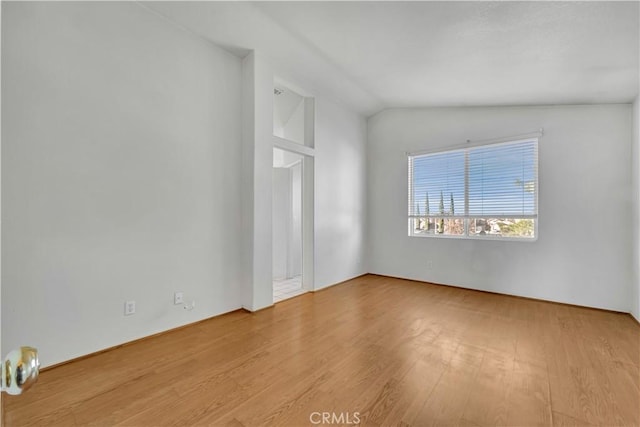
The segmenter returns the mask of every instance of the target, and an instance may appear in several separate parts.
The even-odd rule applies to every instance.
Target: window
[[[425,154],[410,154],[408,158],[409,174],[408,215],[410,236],[422,236],[503,239],[535,239],[537,234],[538,162],[538,142],[537,138],[518,141],[469,147]]]

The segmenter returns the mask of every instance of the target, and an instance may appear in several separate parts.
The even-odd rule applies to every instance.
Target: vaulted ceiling
[[[388,108],[443,106],[473,106],[614,103],[629,103],[638,95],[640,76],[640,2],[483,2],[348,2],[152,2],[143,4],[171,20],[240,56],[253,49],[269,57],[277,67],[303,78],[310,88],[341,100],[366,115]]]

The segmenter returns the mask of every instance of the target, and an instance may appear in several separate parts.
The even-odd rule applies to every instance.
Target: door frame
[[[302,288],[306,291],[314,291],[314,184],[314,149],[274,136],[273,139],[273,147],[302,156],[301,157],[301,168],[302,180],[301,184],[302,198],[302,216],[301,220],[302,226]]]

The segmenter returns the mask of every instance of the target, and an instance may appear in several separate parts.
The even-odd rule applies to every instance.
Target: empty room
[[[356,426],[640,426],[640,1],[341,1],[337,2],[95,1],[1,1],[1,248],[0,426]]]

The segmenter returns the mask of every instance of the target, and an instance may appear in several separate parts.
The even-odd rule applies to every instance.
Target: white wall
[[[1,320],[1,315],[2,299],[1,295],[2,283],[2,271],[1,254],[2,250],[0,244],[0,318]],[[2,32],[3,34],[2,25],[2,11],[4,3],[0,2],[0,47],[2,44]],[[4,360],[4,353],[2,347],[2,329],[0,325],[0,360]],[[3,397],[1,391],[0,393],[0,420],[5,420],[2,413],[3,403],[2,401]],[[2,143],[2,139],[0,135],[0,188],[1,186],[1,161]],[[0,82],[2,79],[2,72],[1,59],[0,62]],[[0,214],[0,241],[1,239],[1,228],[2,220]],[[1,99],[0,101],[0,117],[2,116]],[[0,212],[2,211],[1,202],[1,196],[0,199]],[[0,426],[2,425],[2,421],[0,421]],[[0,127],[1,129],[1,122]]]
[[[291,90],[277,84],[276,87],[283,91],[278,95],[273,95],[274,105],[274,123],[273,134],[281,138],[296,142],[300,144],[304,144],[304,98]]]
[[[242,270],[241,299],[242,307],[250,311],[262,309],[273,304],[272,276],[272,182],[273,148],[272,142],[273,124],[273,73],[268,62],[257,53],[253,51],[243,59],[242,66],[242,195],[242,257]]]
[[[241,117],[241,60],[174,26],[139,5],[126,2],[6,2],[2,4],[2,266],[2,336],[4,349],[29,344],[38,347],[45,366],[240,307],[239,283],[241,272],[240,223]],[[171,303],[176,289],[198,302],[191,313]],[[123,310],[125,300],[137,301],[137,314],[125,317]]]
[[[315,134],[313,168],[315,185],[314,192],[314,231],[315,246],[313,286],[316,290],[368,272],[365,258],[366,154],[366,119],[340,104],[326,98],[321,94],[303,93],[315,98]],[[254,258],[247,265],[247,271],[251,271],[251,280],[245,280],[243,306],[252,311],[266,307],[272,303],[272,263],[270,251],[272,247],[271,227],[263,227],[272,221],[271,193],[272,189],[271,168],[272,163],[273,103],[274,78],[285,80],[301,94],[305,85],[304,76],[292,76],[285,70],[274,68],[268,59],[253,51],[243,62],[245,95],[249,111],[245,108],[245,163],[253,166],[251,179],[246,179],[244,189],[247,209],[244,209],[245,221],[256,230],[252,239],[245,242],[245,252]],[[305,170],[311,169],[305,164]]]
[[[291,141],[297,142],[304,145],[304,125],[305,121],[304,118],[305,114],[304,107],[305,103],[303,98],[297,106],[283,128],[282,137]]]
[[[632,290],[632,299],[631,314],[640,322],[640,96],[637,96],[633,105],[633,128],[632,151],[631,159],[632,165],[632,202],[633,204],[632,217],[633,230],[632,235],[632,278],[631,282]]]
[[[367,133],[365,119],[342,106],[321,97],[316,97],[315,170],[315,204],[316,264],[315,289],[326,287],[368,272],[366,260],[366,163]]]
[[[302,221],[303,217],[302,206],[303,202],[302,197],[303,178],[302,161],[289,168],[290,172],[291,200],[290,207],[291,211],[290,224],[290,235],[288,257],[287,261],[289,268],[289,277],[295,277],[302,274],[302,266],[303,262],[302,253],[303,249],[302,232]]]
[[[243,308],[248,309],[252,308],[254,291],[253,286],[253,263],[254,253],[253,248],[254,226],[253,222],[254,214],[254,200],[253,196],[254,172],[255,119],[256,114],[255,101],[255,55],[251,52],[242,61],[241,91],[242,95],[242,119],[241,194],[241,215],[242,231],[239,235],[242,249],[241,261],[242,265],[240,299]]]
[[[280,168],[274,167],[272,185],[273,192],[272,199],[272,260],[272,275],[274,279],[283,279],[287,277],[288,250],[291,214],[291,199],[290,170],[287,168]]]
[[[274,167],[272,185],[273,193],[272,202],[272,238],[272,263],[273,269],[272,274],[274,279],[285,279],[297,276],[302,273],[302,217],[301,213],[302,207],[302,175],[301,160],[298,156],[299,162],[287,167]],[[293,154],[277,149],[284,154]]]
[[[370,257],[370,272],[574,304],[630,312],[631,258],[628,254],[632,244],[629,227],[632,223],[630,199],[631,105],[596,105],[585,106],[498,108],[472,108],[388,110],[369,119],[368,126],[368,181]],[[459,145],[468,139],[478,140],[532,132],[543,126],[545,134],[539,142],[539,239],[535,242],[515,242],[407,237],[407,151]]]

